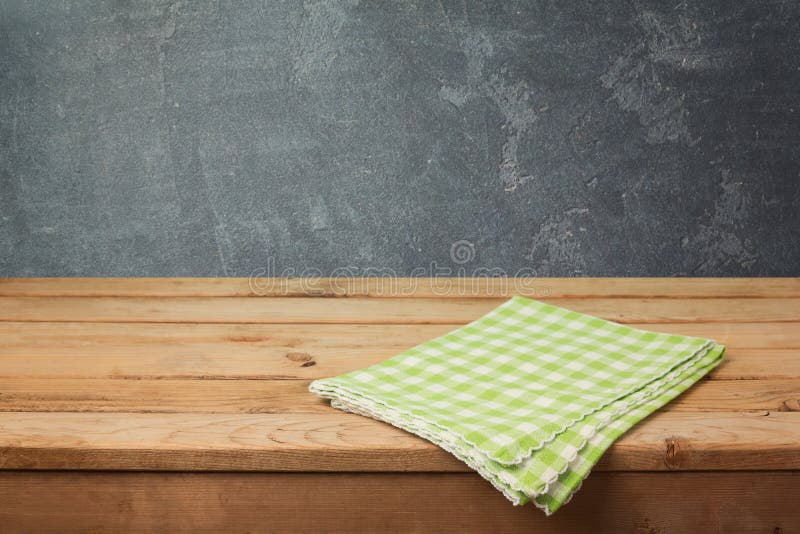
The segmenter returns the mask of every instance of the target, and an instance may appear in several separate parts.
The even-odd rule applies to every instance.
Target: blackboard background
[[[246,276],[250,274],[382,273],[429,274],[436,269],[471,274],[481,267],[511,275],[523,270],[544,276],[663,275],[800,275],[800,3],[767,1],[527,1],[523,2],[351,1],[19,2],[0,2],[0,276]]]

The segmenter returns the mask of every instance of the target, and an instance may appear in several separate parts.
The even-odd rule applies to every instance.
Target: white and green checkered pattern
[[[466,462],[517,505],[531,500],[550,514],[567,501],[606,449],[626,430],[688,388],[721,361],[724,347],[710,340],[643,331],[520,297],[515,297],[474,322],[371,367],[311,383],[311,391],[331,400],[334,407],[386,421],[430,440]]]

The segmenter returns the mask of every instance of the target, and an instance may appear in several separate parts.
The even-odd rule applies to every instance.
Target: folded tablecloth
[[[335,408],[382,420],[432,441],[465,462],[516,504],[532,502],[549,515],[569,500],[606,449],[625,431],[680,394],[720,363],[725,347],[707,339],[644,331],[521,297],[515,297],[473,322],[375,365],[335,377],[313,381],[309,390],[329,400]]]

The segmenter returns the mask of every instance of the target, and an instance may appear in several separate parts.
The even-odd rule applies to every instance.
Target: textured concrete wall
[[[401,274],[420,274],[433,268],[532,270],[541,275],[800,275],[800,3],[788,1],[415,1],[104,1],[26,2],[7,0],[0,3],[0,275],[246,275],[269,267],[277,274],[308,269],[392,269]]]

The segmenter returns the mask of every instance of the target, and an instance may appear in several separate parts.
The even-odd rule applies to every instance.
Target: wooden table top
[[[480,316],[513,294],[521,294],[605,318],[654,330],[714,338],[728,347],[725,361],[711,376],[617,441],[596,469],[609,471],[700,470],[799,470],[800,461],[800,279],[551,279],[518,281],[500,279],[310,280],[186,279],[0,279],[0,469],[30,469],[226,471],[468,471],[465,465],[430,443],[383,423],[334,410],[307,391],[309,381],[373,364]]]

